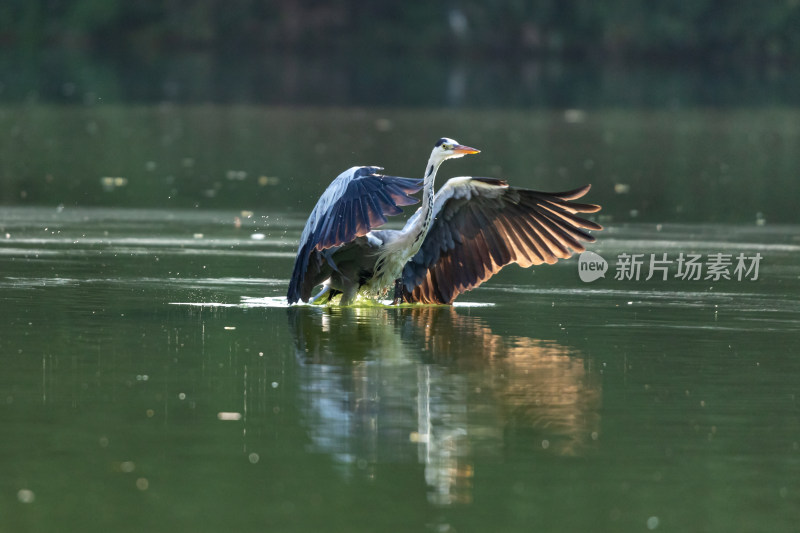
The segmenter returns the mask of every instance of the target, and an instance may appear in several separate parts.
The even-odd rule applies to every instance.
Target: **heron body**
[[[599,206],[572,202],[589,191],[589,186],[562,193],[546,193],[508,186],[505,181],[493,178],[460,177],[451,179],[434,195],[434,182],[439,166],[448,159],[479,152],[448,138],[442,138],[434,146],[422,180],[380,175],[380,167],[352,167],[338,176],[319,199],[303,230],[287,296],[289,303],[327,301],[341,292],[341,305],[351,304],[358,294],[376,298],[394,286],[395,301],[450,304],[460,293],[478,286],[507,264],[514,262],[524,266],[551,263],[585,249],[581,242],[593,242],[595,238],[584,230],[601,230],[600,226],[575,214],[599,211]],[[419,202],[413,195],[422,189],[422,204],[401,230],[374,230],[387,221],[386,217],[402,213],[401,207]],[[323,283],[323,291],[312,297],[312,288]]]

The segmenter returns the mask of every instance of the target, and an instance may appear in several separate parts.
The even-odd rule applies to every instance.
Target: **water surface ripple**
[[[353,531],[374,528],[375,509],[399,531],[484,531],[641,531],[653,526],[670,531],[793,530],[800,505],[800,334],[800,226],[611,224],[591,249],[610,262],[606,277],[588,284],[579,280],[577,259],[530,270],[509,268],[452,306],[393,307],[377,304],[342,308],[286,305],[284,296],[300,226],[287,212],[254,213],[254,221],[240,225],[235,212],[13,208],[0,239],[0,280],[2,317],[0,399],[5,430],[0,530],[55,530],[67,522],[86,531],[197,530]],[[667,279],[614,279],[620,254],[680,254],[762,254],[758,279],[679,280],[673,263]]]

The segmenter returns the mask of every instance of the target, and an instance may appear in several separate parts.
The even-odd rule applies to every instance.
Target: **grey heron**
[[[446,160],[480,152],[449,138],[442,138],[434,145],[422,180],[378,174],[383,168],[371,166],[352,167],[338,176],[320,197],[303,230],[287,295],[290,304],[298,302],[326,302],[341,293],[340,305],[350,305],[359,294],[373,297],[383,295],[393,286],[395,302],[450,304],[459,294],[478,286],[507,264],[516,263],[524,267],[557,261],[585,250],[582,243],[596,240],[585,230],[602,230],[601,226],[575,214],[597,212],[601,206],[572,202],[586,194],[590,186],[559,193],[548,193],[509,186],[506,181],[494,178],[470,177],[451,178],[434,196],[434,182],[439,166]],[[412,194],[423,190],[421,205],[401,230],[376,230],[391,216],[402,213],[401,207],[419,202]],[[323,289],[312,297],[312,289],[322,283]]]

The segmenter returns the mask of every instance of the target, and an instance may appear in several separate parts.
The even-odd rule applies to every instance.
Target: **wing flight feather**
[[[598,211],[600,206],[572,201],[585,195],[591,189],[588,185],[574,190],[557,193],[549,193],[507,186],[505,181],[492,178],[453,178],[447,182],[437,194],[434,205],[434,221],[419,251],[405,266],[401,277],[402,301],[426,303],[450,303],[460,294],[478,286],[512,262],[524,267],[554,262],[585,250],[583,242],[594,242],[594,238],[587,230],[602,230],[601,226],[578,215]]]
[[[418,199],[412,196],[423,187],[423,180],[383,175],[379,174],[380,167],[352,167],[339,175],[325,191],[312,211],[302,233],[287,297],[289,303],[294,303],[301,299],[307,301],[316,282],[310,273],[319,271],[322,259],[319,251],[346,244],[387,222],[387,217],[403,213],[400,207],[417,203]]]

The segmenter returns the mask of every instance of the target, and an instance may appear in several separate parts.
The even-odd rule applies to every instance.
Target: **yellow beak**
[[[480,150],[468,146],[462,145],[455,145],[452,150],[455,154],[476,154],[480,152]]]

